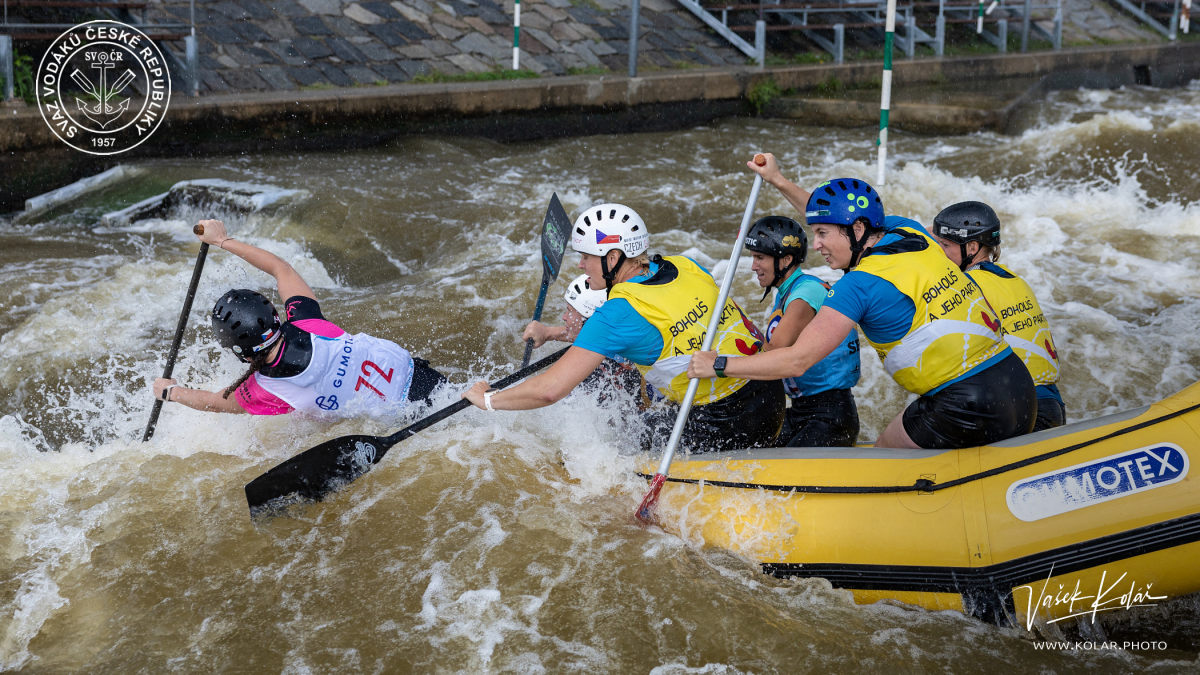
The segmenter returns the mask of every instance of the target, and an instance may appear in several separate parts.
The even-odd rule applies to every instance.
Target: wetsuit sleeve
[[[258,374],[256,373],[240,385],[233,394],[235,400],[247,413],[255,415],[277,415],[290,413],[293,409],[290,405],[265,389],[257,382]]]
[[[574,342],[575,346],[612,358],[623,357],[641,365],[649,365],[655,362],[662,351],[663,345],[661,333],[632,308],[628,300],[617,298],[605,302],[584,324]]]
[[[286,315],[283,321],[295,321],[307,319],[325,319],[319,305],[318,301],[313,298],[304,296],[292,296],[286,300],[285,304]]]
[[[323,337],[336,338],[347,332],[335,324],[325,319],[317,301],[312,298],[304,296],[293,296],[286,301],[285,306],[287,315],[285,320],[306,332]]]

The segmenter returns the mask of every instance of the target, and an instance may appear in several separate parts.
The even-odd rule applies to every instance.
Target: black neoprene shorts
[[[1033,381],[1026,367],[1014,353],[973,376],[947,386],[936,393],[919,397],[903,412],[903,425],[910,438],[922,448],[962,448],[982,445],[1028,433],[1033,430],[1038,407]]]

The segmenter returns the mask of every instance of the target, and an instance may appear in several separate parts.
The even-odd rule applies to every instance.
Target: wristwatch
[[[727,365],[727,356],[722,355],[716,357],[713,363],[713,368],[717,377],[724,378],[726,376],[724,371]]]

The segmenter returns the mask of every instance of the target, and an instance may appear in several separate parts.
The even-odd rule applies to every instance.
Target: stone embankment
[[[488,72],[512,68],[513,2],[502,0],[243,0],[197,4],[202,94],[241,91],[287,91],[308,88],[370,86],[411,81],[424,76]],[[527,0],[521,3],[519,67],[541,76],[627,71],[630,21],[629,0]],[[643,0],[640,10],[638,68],[650,71],[688,67],[744,66],[748,59],[673,0]],[[189,4],[169,0],[149,18],[177,22],[190,20]]]
[[[229,0],[195,4],[200,47],[200,93],[275,91],[333,87],[359,87],[410,82],[416,78],[511,69],[514,3],[509,0]],[[527,0],[521,3],[520,68],[542,76],[627,72],[631,4],[629,0]],[[674,0],[644,0],[640,3],[638,71],[648,73],[686,68],[744,66],[749,60]],[[1063,41],[1068,46],[1161,41],[1160,37],[1102,0],[1064,0]],[[189,22],[190,4],[179,0],[168,0],[149,11],[148,21]],[[182,43],[171,46],[182,55]]]

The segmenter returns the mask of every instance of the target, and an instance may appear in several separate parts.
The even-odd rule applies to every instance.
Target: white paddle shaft
[[[733,281],[746,237],[750,228],[754,209],[763,180],[761,175],[756,175],[750,196],[746,205],[738,235],[729,260],[729,264],[722,282],[715,307],[707,325],[707,331],[702,343],[701,351],[708,351],[713,343]],[[665,476],[679,442],[699,384],[699,378],[691,378],[674,426],[657,473]]]

